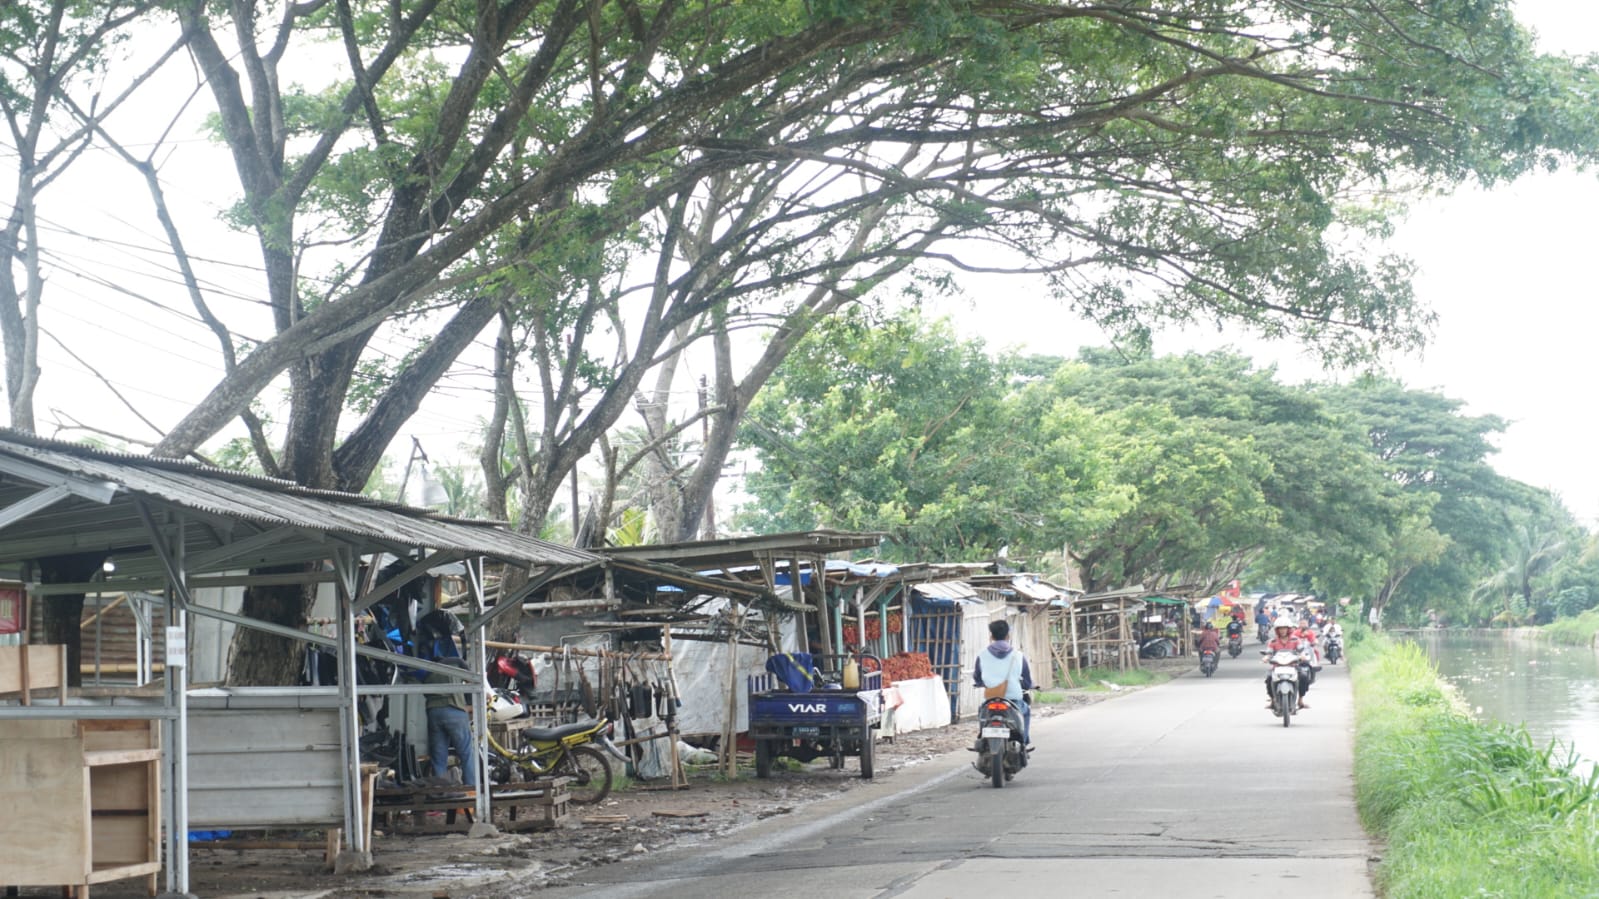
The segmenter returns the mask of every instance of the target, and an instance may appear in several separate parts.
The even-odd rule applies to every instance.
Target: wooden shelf
[[[146,749],[84,751],[84,764],[89,767],[94,767],[157,761],[161,759],[161,750],[157,748]]]
[[[0,855],[0,884],[20,886],[66,886],[86,897],[88,885],[139,877],[148,878],[147,889],[154,896],[160,863],[160,722],[150,720],[53,719],[9,722],[0,743],[0,806],[10,813],[0,819],[0,842],[8,851]]]

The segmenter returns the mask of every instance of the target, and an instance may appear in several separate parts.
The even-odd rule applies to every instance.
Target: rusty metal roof
[[[212,547],[241,536],[228,533],[228,522],[244,522],[243,532],[263,533],[278,528],[350,538],[382,546],[417,547],[491,557],[522,565],[571,565],[596,561],[595,554],[511,532],[498,522],[470,522],[359,495],[306,488],[287,481],[219,469],[184,460],[160,459],[105,451],[0,429],[0,511],[45,487],[63,484],[112,489],[112,501],[107,505],[78,495],[34,513],[0,532],[0,560],[12,561],[69,551],[114,550],[131,541],[140,521],[131,499],[140,496],[158,505],[185,509],[216,520],[212,530]],[[276,561],[270,547],[248,560],[252,565]],[[191,553],[205,550],[204,543],[190,546]],[[276,555],[290,554],[286,545]]]
[[[977,593],[967,582],[957,580],[919,583],[912,586],[913,591],[928,598],[948,600],[968,600],[977,598]]]

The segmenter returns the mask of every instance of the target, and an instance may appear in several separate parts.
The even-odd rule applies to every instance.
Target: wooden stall
[[[1139,667],[1138,638],[1135,627],[1138,616],[1146,606],[1143,588],[1083,596],[1072,604],[1068,629],[1073,648],[1068,655],[1076,669],[1095,667],[1125,670]]]

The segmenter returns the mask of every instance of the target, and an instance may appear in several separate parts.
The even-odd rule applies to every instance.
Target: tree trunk
[[[81,621],[85,593],[52,596],[45,598],[44,613],[45,639],[47,643],[65,645],[67,649],[67,673],[69,686],[81,686]],[[41,582],[45,584],[86,582],[99,571],[108,554],[103,551],[41,558],[38,562]]]
[[[230,647],[226,683],[235,686],[281,686],[298,684],[304,656],[305,643],[251,628],[237,627]],[[304,628],[315,596],[315,587],[299,585],[250,586],[245,591],[241,613],[247,617],[290,627]],[[307,572],[311,567],[304,565],[287,565],[254,570],[258,574]]]

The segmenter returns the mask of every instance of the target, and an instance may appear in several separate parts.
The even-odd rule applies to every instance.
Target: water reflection
[[[1458,689],[1480,719],[1524,725],[1539,746],[1556,738],[1579,752],[1590,765],[1599,757],[1599,653],[1585,647],[1567,647],[1495,634],[1430,630],[1406,634],[1424,648],[1444,678]]]

